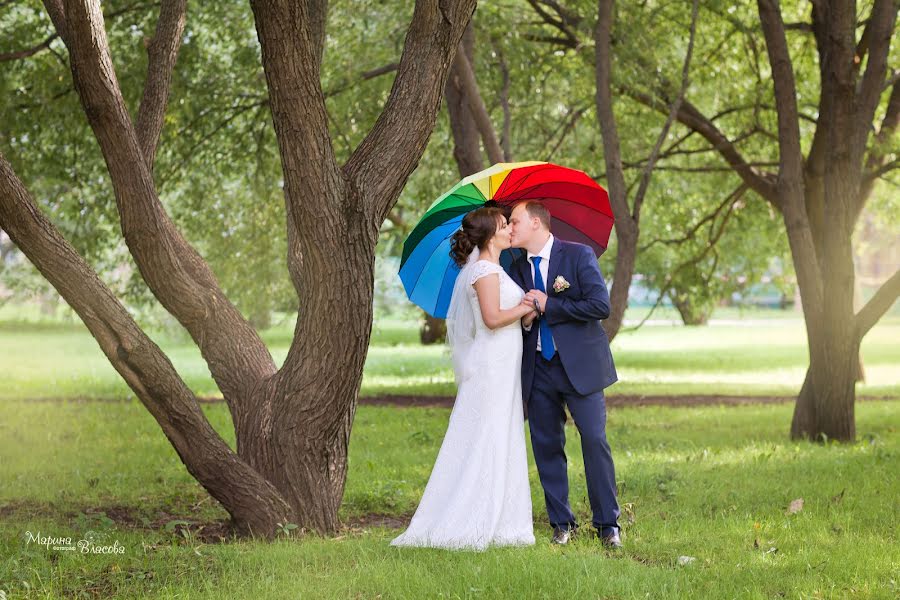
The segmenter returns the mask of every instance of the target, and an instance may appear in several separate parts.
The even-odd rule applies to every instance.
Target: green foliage
[[[291,311],[296,301],[285,265],[285,232],[279,155],[267,104],[267,92],[252,15],[246,0],[207,3],[191,1],[154,173],[163,202],[185,235],[209,261],[228,296],[259,326],[272,311]],[[110,183],[101,157],[72,87],[65,47],[58,38],[46,49],[24,59],[4,62],[0,71],[0,145],[45,211],[145,323],[158,326],[171,322],[147,291],[121,239]],[[541,19],[527,0],[481,3],[475,15],[475,69],[482,96],[499,135],[504,121],[504,69],[507,73],[511,160],[549,160],[583,169],[604,183],[602,145],[594,110],[594,28],[597,2],[580,0],[563,3],[571,18],[571,45],[535,40],[565,35]],[[687,99],[708,115],[751,163],[770,170],[777,161],[776,122],[770,71],[755,6],[702,1]],[[399,60],[414,3],[377,0],[336,0],[331,2],[321,77],[336,157],[343,163],[372,127],[390,93],[394,72],[371,77],[363,75]],[[658,112],[631,100],[625,88],[656,95],[676,93],[686,49],[690,12],[682,3],[654,2],[618,3],[614,32],[614,97],[627,183],[633,192],[664,120]],[[682,269],[671,285],[705,309],[767,275],[786,287],[792,278],[781,220],[761,199],[748,192],[713,251],[691,268]],[[720,203],[738,183],[729,169],[701,138],[676,123],[668,135],[642,211],[641,242],[681,236]],[[379,258],[399,256],[403,239],[427,206],[459,179],[446,110],[439,116],[428,147],[381,231]],[[157,7],[116,0],[103,3],[117,73],[131,111],[135,115],[147,67],[145,41],[154,31]],[[810,146],[819,91],[817,57],[811,33],[791,28],[787,33],[798,84],[804,151]],[[43,41],[54,31],[40,2],[27,0],[7,6],[0,17],[0,53],[23,49]],[[667,275],[705,250],[706,229],[692,243],[656,246],[640,254],[638,267],[651,289],[663,290]],[[45,284],[22,264],[14,274],[3,274],[8,286],[23,293]],[[887,220],[895,212],[891,192],[878,191],[867,211]],[[795,1],[782,4],[787,22],[809,21],[810,4]],[[391,313],[395,281],[378,275],[385,286],[377,311]],[[616,249],[615,238],[601,263],[610,278]],[[897,65],[900,45],[894,44],[888,64]],[[897,153],[896,135],[883,150]],[[862,4],[859,18],[865,19],[871,3]]]

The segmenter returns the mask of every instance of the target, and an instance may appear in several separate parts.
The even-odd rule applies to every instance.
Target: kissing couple
[[[564,428],[567,406],[580,435],[594,533],[606,547],[621,548],[613,458],[606,437],[606,409],[603,389],[618,380],[608,339],[599,321],[609,316],[609,294],[593,250],[589,246],[556,238],[551,232],[550,212],[540,201],[528,200],[515,205],[509,217],[502,207],[488,205],[467,213],[451,241],[451,257],[461,269],[456,279],[447,316],[447,333],[458,391],[445,436],[421,501],[406,531],[392,541],[390,545],[482,550],[490,546],[535,544],[523,417],[528,419],[534,457],[543,491],[554,544],[567,544],[579,526],[570,505]],[[500,264],[500,252],[512,247],[524,250],[506,272]]]

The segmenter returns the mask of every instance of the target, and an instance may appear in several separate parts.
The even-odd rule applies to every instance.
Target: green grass
[[[624,552],[610,555],[585,538],[564,549],[549,546],[539,483],[528,449],[537,541],[533,547],[466,553],[389,547],[397,529],[351,527],[332,539],[303,534],[271,544],[248,542],[208,545],[172,526],[183,520],[209,521],[226,515],[191,478],[147,411],[138,402],[50,402],[6,400],[0,404],[0,508],[0,545],[0,588],[12,598],[102,597],[133,598],[484,598],[895,598],[900,591],[900,478],[900,402],[862,401],[857,407],[859,442],[850,445],[794,443],[787,440],[790,405],[686,408],[622,408],[609,411],[609,437],[616,461],[626,545]],[[358,411],[350,446],[349,475],[341,516],[345,521],[372,512],[403,516],[413,511],[423,490],[446,427],[449,410],[361,406]],[[50,550],[26,541],[28,531],[52,536],[87,537],[126,548],[121,555],[83,555]],[[577,431],[568,426],[572,507],[584,523],[589,516]],[[208,404],[204,409],[217,429],[234,444],[226,407]],[[109,514],[127,508],[143,526],[129,527],[98,514],[98,508]],[[804,507],[798,514],[785,514],[790,501],[803,497]],[[691,564],[679,566],[679,556],[695,557]]]
[[[531,457],[531,487],[538,542],[534,547],[465,553],[390,548],[389,541],[399,531],[380,527],[351,526],[332,539],[302,533],[271,543],[206,544],[183,522],[208,523],[227,517],[222,508],[192,479],[148,412],[131,395],[82,325],[0,308],[0,588],[11,598],[107,597],[200,598],[495,598],[896,598],[900,593],[900,435],[900,402],[866,400],[857,404],[858,443],[847,445],[794,443],[787,440],[791,405],[685,408],[625,408],[610,410],[608,433],[615,456],[626,537],[626,551],[611,555],[584,538],[565,549],[548,546],[542,495]],[[700,328],[654,325],[620,334],[613,347],[621,381],[609,390],[611,394],[795,394],[807,364],[803,324],[794,313],[729,312],[716,316],[744,320]],[[351,437],[348,481],[340,515],[350,525],[363,515],[409,516],[420,498],[447,425],[449,410],[360,406]],[[364,374],[363,394],[453,394],[452,373],[444,347],[419,347],[415,323],[377,320]],[[868,382],[858,386],[858,394],[900,396],[900,319],[891,316],[875,327],[862,344]],[[197,350],[184,336],[156,331],[153,335],[197,394],[219,394]],[[27,541],[28,532],[122,545],[124,555],[84,555],[51,550]],[[568,427],[572,505],[582,522],[590,520],[577,432]],[[288,323],[262,333],[277,362],[284,359],[292,334]],[[225,405],[203,405],[214,427],[233,445],[234,435]],[[788,515],[785,509],[796,498],[804,498],[803,511]],[[695,558],[689,565],[678,565],[681,555]]]
[[[674,394],[789,395],[799,392],[808,362],[804,325],[797,313],[759,310],[740,313],[730,309],[716,315],[727,323],[701,327],[685,327],[673,325],[649,325],[637,330],[624,330],[612,344],[620,381],[608,390],[609,394],[670,395]],[[32,314],[29,321],[11,320],[15,313],[0,311],[0,370],[4,378],[0,399],[51,397],[107,398],[129,396],[130,392],[80,322],[40,321]],[[375,322],[362,385],[362,395],[395,394],[453,395],[455,391],[449,356],[444,345],[421,347],[416,323],[385,319]],[[878,324],[863,340],[862,350],[867,382],[858,384],[858,395],[900,397],[900,318],[888,317]],[[191,389],[201,396],[220,395],[197,348],[187,337],[151,331],[151,336],[166,352]],[[293,334],[290,322],[261,333],[278,365],[284,360]]]

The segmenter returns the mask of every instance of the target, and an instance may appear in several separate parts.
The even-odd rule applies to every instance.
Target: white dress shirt
[[[554,240],[554,236],[550,234],[549,238],[539,253],[533,254],[530,252],[527,253],[527,259],[531,267],[532,281],[535,282],[534,264],[531,257],[537,256],[541,256],[540,268],[542,279],[544,283],[545,292],[549,292],[550,286],[551,285],[548,281],[550,256]],[[540,330],[538,332],[537,349],[538,353],[542,350]],[[530,331],[531,326],[527,326],[526,331]],[[546,305],[543,307],[546,309]]]

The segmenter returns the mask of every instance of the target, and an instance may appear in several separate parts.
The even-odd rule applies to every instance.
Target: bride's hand
[[[534,308],[532,304],[524,300],[520,305],[526,311],[522,318],[524,326],[528,326],[532,324],[538,316],[538,312]]]

